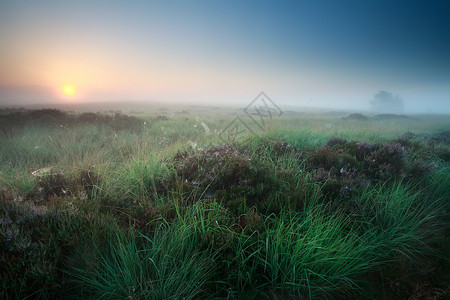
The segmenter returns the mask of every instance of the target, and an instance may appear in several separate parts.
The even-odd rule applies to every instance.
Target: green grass
[[[175,114],[166,119],[149,115],[139,119],[103,117],[92,123],[93,114],[80,117],[64,115],[21,123],[0,137],[0,274],[2,278],[0,297],[6,299],[56,298],[111,299],[314,299],[322,298],[369,299],[419,299],[421,295],[445,298],[448,294],[450,166],[445,154],[449,149],[448,141],[432,142],[427,137],[450,130],[448,118],[414,116],[408,119],[390,120],[345,121],[338,117],[318,114],[288,115],[273,119],[266,131],[257,131],[258,137],[248,132],[224,148],[218,132],[235,116],[224,114]],[[371,150],[361,157],[358,144],[344,141],[365,142]],[[345,145],[323,146],[333,137],[340,137]],[[395,140],[407,132],[416,133],[415,139],[406,141]],[[31,172],[52,167],[47,175],[34,176]],[[389,158],[389,151],[401,158],[397,162]]]
[[[198,239],[188,226],[175,226],[168,228],[168,225],[159,225],[151,237],[145,236],[135,236],[139,234],[131,230],[127,236],[123,233],[119,233],[110,242],[107,249],[102,251],[97,249],[99,264],[87,270],[75,269],[70,273],[85,289],[86,296],[98,299],[123,299],[127,297],[153,299],[171,299],[192,298],[198,296],[205,295],[205,286],[211,279],[211,258],[214,254],[207,251],[199,251],[197,247]]]

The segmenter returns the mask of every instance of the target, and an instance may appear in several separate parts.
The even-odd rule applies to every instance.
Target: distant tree
[[[380,91],[376,94],[375,94],[374,98],[370,103],[371,105],[373,110],[378,112],[393,113],[397,113],[402,112],[404,108],[404,104],[403,101],[398,95],[394,96],[393,94],[386,91]]]

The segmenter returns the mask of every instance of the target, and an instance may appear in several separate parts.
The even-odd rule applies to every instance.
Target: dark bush
[[[353,141],[353,142],[348,143],[346,149],[350,154],[355,156],[358,161],[365,161],[366,157],[376,148],[376,145],[364,141],[362,142],[357,142]]]
[[[316,150],[312,153],[307,161],[307,166],[312,169],[323,168],[327,170],[335,169],[339,170],[342,168],[359,168],[360,164],[356,158],[352,155],[345,151],[345,149],[337,147],[338,143],[332,149],[328,146],[324,146]]]
[[[441,159],[446,162],[450,162],[450,150],[446,148],[439,147],[437,150],[437,156]]]
[[[261,201],[266,198],[270,190],[276,189],[276,185],[268,170],[262,162],[257,161],[252,157],[232,145],[223,145],[208,148],[195,152],[183,152],[178,154],[174,159],[174,165],[178,175],[181,180],[189,185],[191,189],[200,189],[206,197],[212,197],[223,198],[227,200],[237,199],[244,197],[248,200],[249,204],[255,202],[256,200]]]
[[[380,120],[396,120],[409,119],[409,117],[404,115],[390,114],[378,114],[374,116],[373,115],[373,119]]]
[[[354,113],[347,116],[348,117],[343,117],[343,120],[350,121],[366,121],[368,119],[367,116],[364,115],[360,113]]]
[[[45,254],[42,243],[46,238],[46,234],[44,226],[45,218],[45,212],[33,205],[27,203],[19,205],[10,200],[0,200],[0,272],[2,280],[0,292],[0,297],[13,297],[18,299],[25,296],[29,296],[37,291],[41,291],[42,294],[46,294],[46,291],[55,279],[54,275],[55,265],[51,253]],[[37,298],[40,293],[36,293]]]
[[[426,139],[429,143],[433,145],[440,144],[449,145],[450,143],[450,131],[445,131],[426,138]]]
[[[107,126],[116,131],[126,130],[139,131],[143,128],[144,121],[138,118],[132,116],[128,116],[120,113],[110,114],[93,113],[71,114],[55,109],[42,109],[40,110],[31,110],[9,111],[5,114],[0,114],[0,134],[8,136],[21,133],[25,125],[30,124],[34,126],[59,127],[77,126],[86,125],[98,125]]]
[[[394,144],[388,143],[386,144],[380,145],[365,158],[367,168],[367,172],[372,176],[377,179],[386,179],[392,177],[399,176],[406,177],[405,171],[406,161],[405,149],[400,144],[396,143]]]
[[[37,176],[37,181],[36,185],[34,189],[28,193],[27,198],[34,202],[49,201],[52,197],[56,197],[63,198],[75,194],[77,185],[72,179],[67,177],[61,173],[56,173],[54,174],[48,174],[40,176]]]
[[[416,139],[416,135],[414,133],[410,132],[406,132],[395,140],[394,141],[402,145],[403,146],[407,147],[411,145],[411,141],[412,142]]]
[[[428,174],[432,173],[435,169],[435,165],[432,163],[428,163],[424,161],[420,160],[416,161],[415,161],[409,166],[407,176],[412,179],[417,178],[421,178]]]
[[[342,146],[348,143],[346,139],[339,138],[337,137],[333,137],[326,143],[326,147],[327,146],[331,148],[335,146]]]
[[[54,118],[55,119],[60,120],[68,117],[68,115],[67,113],[57,109],[42,109],[38,110],[32,110],[27,113],[27,117],[30,119],[39,119],[43,117],[44,116],[50,116]]]
[[[408,133],[389,143],[376,143],[348,141],[337,138],[330,139],[325,146],[315,150],[310,150],[307,156],[306,166],[314,181],[323,184],[323,193],[327,199],[348,199],[372,183],[380,181],[395,179],[419,180],[434,170],[434,164],[426,159],[431,149],[415,139],[415,135]]]

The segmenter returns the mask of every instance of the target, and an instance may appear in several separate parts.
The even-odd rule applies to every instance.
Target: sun
[[[73,86],[69,85],[65,85],[63,88],[63,91],[64,95],[69,96],[73,96],[75,93],[75,88]]]

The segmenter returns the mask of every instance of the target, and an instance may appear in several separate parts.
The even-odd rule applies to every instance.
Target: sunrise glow
[[[278,100],[278,105],[306,106],[330,109],[341,108],[370,109],[369,102],[377,91],[384,90],[403,96],[406,112],[450,112],[449,98],[450,92],[450,16],[450,1],[439,0],[432,4],[425,1],[358,1],[355,5],[338,1],[285,1],[282,5],[275,1],[202,1],[193,3],[182,1],[73,1],[70,5],[64,1],[40,1],[37,5],[27,5],[27,1],[0,1],[0,105],[72,102],[110,102],[131,101],[185,103],[229,104],[238,105],[261,91],[265,91]]]
[[[75,94],[75,90],[73,86],[67,85],[63,87],[63,91],[64,95],[69,96],[73,96]]]

